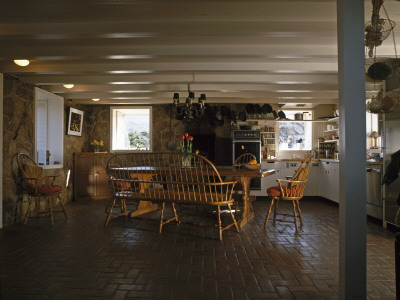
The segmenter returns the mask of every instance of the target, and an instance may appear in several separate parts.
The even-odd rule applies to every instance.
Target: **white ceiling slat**
[[[269,103],[337,103],[338,94],[337,87],[336,0],[256,0],[252,1],[232,0],[211,1],[197,0],[100,0],[71,1],[55,0],[1,0],[0,5],[0,72],[13,74],[25,82],[31,83],[79,103],[98,104],[171,103],[172,92],[187,93],[187,84],[196,77],[191,89],[196,92],[206,92],[209,103],[242,103],[246,102]],[[400,25],[400,3],[393,0],[385,0],[385,6],[391,18]],[[377,50],[377,56],[394,57],[393,41],[390,36]],[[16,58],[26,58],[32,61],[26,68],[17,67],[12,61]],[[365,0],[365,20],[371,19],[371,0]],[[61,83],[74,83],[75,87],[69,90],[63,87]],[[91,102],[90,98],[101,98],[98,103]],[[399,30],[395,28],[396,39],[400,40]]]

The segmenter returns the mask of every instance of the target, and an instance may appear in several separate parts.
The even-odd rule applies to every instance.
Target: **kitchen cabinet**
[[[330,162],[322,161],[320,169],[319,191],[319,195],[323,197],[333,201],[339,203],[339,162]]]
[[[80,153],[74,153],[74,201],[87,200],[98,200],[110,197],[111,191],[108,182],[108,178],[104,166],[111,155],[110,153],[101,153],[84,152]]]
[[[320,166],[321,162],[315,161],[317,162],[311,162],[311,165],[307,183],[304,192],[304,196],[314,196],[319,195],[319,184],[320,170]]]

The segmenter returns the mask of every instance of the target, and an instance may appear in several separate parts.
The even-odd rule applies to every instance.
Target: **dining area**
[[[261,169],[259,165],[249,165],[250,159],[255,157],[249,153],[238,158],[231,167],[218,167],[206,158],[200,155],[191,153],[131,153],[129,154],[116,154],[110,157],[106,165],[106,170],[112,190],[105,227],[109,224],[111,218],[139,216],[153,210],[157,210],[158,206],[153,202],[160,203],[161,208],[160,225],[160,233],[164,224],[174,221],[179,225],[180,222],[176,213],[176,205],[183,205],[208,206],[212,208],[217,208],[218,216],[218,225],[220,229],[220,240],[222,240],[222,231],[235,225],[237,231],[255,216],[250,201],[250,179],[255,178],[263,178],[275,173],[273,169]],[[229,209],[233,223],[221,229],[221,208]],[[165,204],[170,204],[175,217],[163,220]],[[127,211],[126,202],[139,201],[136,209],[130,212]],[[237,211],[240,203],[240,218],[236,221],[232,210],[234,205]],[[235,199],[233,193],[236,185],[235,191],[240,193],[240,198]],[[118,213],[114,212],[119,209]]]

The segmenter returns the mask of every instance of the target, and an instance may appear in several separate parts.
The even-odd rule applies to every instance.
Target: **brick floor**
[[[165,224],[162,235],[158,234],[158,212],[149,214],[146,219],[135,220],[129,219],[127,225],[123,218],[111,220],[108,229],[103,226],[105,218],[103,202],[69,203],[67,207],[70,218],[65,220],[62,214],[56,215],[54,228],[47,219],[30,219],[27,225],[15,225],[0,230],[1,299],[226,299],[338,299],[338,206],[322,199],[307,199],[301,201],[304,223],[297,235],[292,224],[278,223],[274,226],[269,224],[267,233],[263,233],[263,224],[268,201],[260,199],[252,203],[257,215],[238,233],[231,229],[223,233],[223,242],[218,241],[218,230],[211,226],[193,226],[190,222],[215,222],[215,217],[211,211],[202,208],[180,207],[178,212],[184,221],[179,227],[173,224]],[[394,248],[394,233],[382,228],[374,222],[369,222],[367,242],[368,299],[395,299]]]

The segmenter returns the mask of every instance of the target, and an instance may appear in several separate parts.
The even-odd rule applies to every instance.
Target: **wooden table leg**
[[[241,218],[238,223],[240,228],[241,228],[250,220],[254,217],[254,213],[251,209],[250,203],[249,200],[249,190],[251,177],[240,177],[240,179],[242,187],[242,193],[243,209],[242,213]]]
[[[159,209],[159,206],[156,204],[154,204],[150,201],[140,201],[137,210],[131,212],[130,217],[135,217],[149,212],[154,211]]]
[[[154,204],[150,201],[140,201],[137,210],[131,212],[130,217],[133,217],[141,215],[149,212],[154,211],[159,209],[159,206],[156,204]],[[136,177],[144,181],[150,181],[153,175],[153,174],[130,173],[131,178],[135,178]],[[148,183],[143,183],[141,184],[140,185],[140,193],[144,193],[147,188],[148,190]]]

